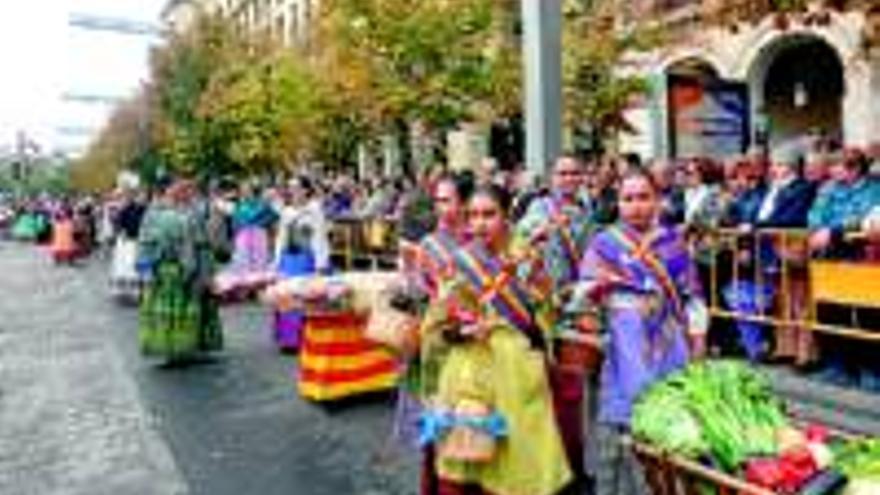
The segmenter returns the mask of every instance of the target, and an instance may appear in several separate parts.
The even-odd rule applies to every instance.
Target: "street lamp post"
[[[550,162],[556,158],[561,150],[562,119],[561,114],[562,93],[561,80],[561,31],[562,15],[561,0],[522,0],[523,46],[523,57],[525,64],[526,152],[526,165],[532,173],[546,175]]]

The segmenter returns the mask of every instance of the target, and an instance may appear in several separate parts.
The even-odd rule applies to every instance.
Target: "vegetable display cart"
[[[815,423],[805,422],[786,414],[784,404],[775,394],[767,376],[743,362],[719,360],[696,362],[654,384],[642,394],[633,409],[631,438],[625,439],[625,446],[642,465],[646,482],[653,495],[822,495],[855,494],[850,484],[880,475],[880,440],[858,437]]]
[[[299,359],[298,388],[302,397],[317,401],[330,401],[361,394],[391,389],[397,384],[398,366],[393,355],[383,347],[366,339],[363,334],[367,324],[367,315],[349,311],[327,312],[313,312],[307,312]]]
[[[748,483],[735,477],[680,456],[664,452],[643,442],[627,439],[635,455],[643,465],[646,481],[653,495],[776,495],[774,492]]]

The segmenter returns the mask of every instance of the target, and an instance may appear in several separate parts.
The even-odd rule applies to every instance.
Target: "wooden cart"
[[[653,495],[776,495],[774,492],[754,485],[732,476],[677,455],[669,454],[642,442],[627,439],[644,469],[646,481]]]

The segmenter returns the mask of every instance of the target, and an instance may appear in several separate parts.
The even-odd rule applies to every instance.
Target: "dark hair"
[[[866,175],[870,168],[870,161],[865,153],[860,150],[855,150],[848,152],[844,159],[845,168],[857,170],[860,175]]]
[[[641,168],[643,165],[641,157],[635,153],[628,153],[623,156],[623,158],[629,168]]]
[[[438,180],[435,186],[445,182],[448,182],[452,184],[460,201],[464,202],[468,201],[474,192],[476,182],[473,173],[468,171],[469,172],[464,172],[449,174],[443,174]]]
[[[471,197],[472,199],[478,196],[485,196],[493,200],[498,204],[505,216],[509,214],[512,204],[512,197],[508,190],[495,184],[487,184],[476,188]]]
[[[703,183],[711,185],[720,183],[723,179],[723,169],[715,160],[708,158],[695,158],[690,160],[696,167]]]
[[[300,176],[298,179],[298,186],[305,192],[306,196],[310,198],[314,196],[316,191],[316,188],[314,184],[308,177],[304,176]]]
[[[155,190],[160,193],[164,193],[168,188],[170,188],[174,181],[170,175],[164,175],[157,178],[154,185]]]

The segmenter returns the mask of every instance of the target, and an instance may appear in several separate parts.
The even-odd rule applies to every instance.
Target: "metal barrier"
[[[719,229],[711,232],[703,232],[695,239],[690,239],[690,249],[704,272],[708,269],[707,301],[711,315],[717,318],[767,325],[776,329],[794,329],[880,342],[880,333],[863,327],[818,322],[818,305],[831,304],[850,308],[854,316],[858,309],[869,308],[880,309],[880,265],[876,264],[810,259],[807,243],[808,231],[795,229],[765,229],[750,231],[731,229]],[[757,297],[765,297],[767,285],[773,288],[769,304],[757,304],[753,311],[738,310],[723,302],[722,291],[729,284],[743,286],[749,284]]]
[[[330,234],[331,253],[337,266],[343,270],[348,270],[369,268],[376,269],[396,266],[397,254],[397,241],[398,237],[396,223],[387,219],[340,218],[333,221],[331,225]]]
[[[809,259],[808,232],[801,229],[765,229],[746,231],[735,229],[717,229],[703,232],[690,240],[692,253],[704,272],[704,285],[710,314],[716,318],[767,325],[777,330],[807,331],[880,342],[880,332],[851,325],[835,325],[818,321],[818,304],[832,304],[851,308],[854,316],[857,308],[880,308],[880,264]],[[398,236],[395,222],[387,219],[342,218],[334,221],[330,230],[331,251],[337,266],[344,270],[371,268],[393,268],[397,264]],[[761,295],[769,284],[775,292],[768,304],[759,306],[755,312],[746,312],[733,308],[723,302],[722,289],[728,284],[751,284]]]

